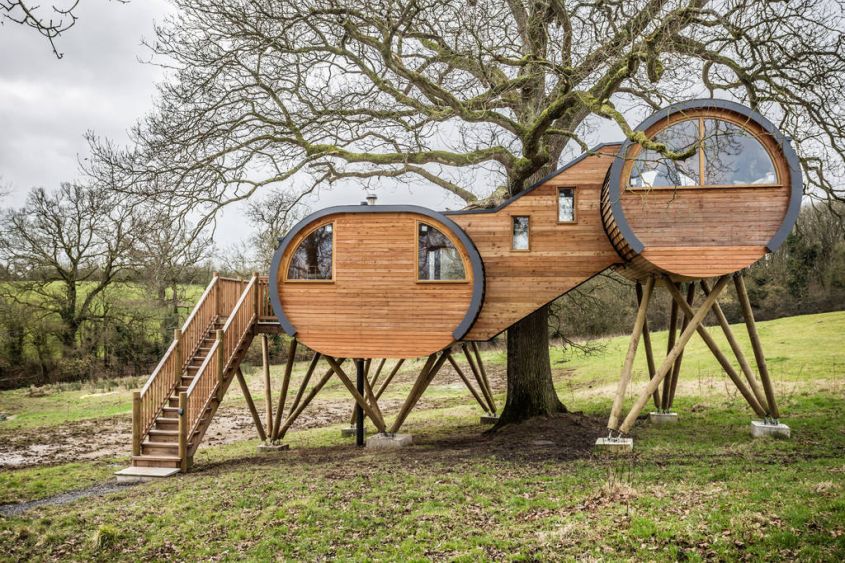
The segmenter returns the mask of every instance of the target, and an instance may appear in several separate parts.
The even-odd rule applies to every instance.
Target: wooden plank
[[[235,373],[240,387],[257,430],[259,437],[262,441],[265,441],[267,437],[261,420],[253,400],[240,366],[238,366]]]
[[[743,313],[747,329],[754,353],[758,369],[764,388],[766,396],[769,414],[773,419],[778,419],[780,415],[775,398],[774,389],[768,371],[765,357],[756,327],[755,321],[742,274],[738,273],[734,275],[734,281],[738,297]]]

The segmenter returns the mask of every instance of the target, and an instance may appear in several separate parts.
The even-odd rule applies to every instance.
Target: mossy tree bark
[[[549,415],[568,411],[557,396],[553,383],[550,363],[548,333],[548,318],[549,306],[545,305],[510,327],[507,332],[507,399],[499,421],[492,430],[496,430],[505,425],[525,420],[532,417]]]

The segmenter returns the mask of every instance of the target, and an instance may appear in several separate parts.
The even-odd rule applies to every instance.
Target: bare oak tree
[[[121,189],[176,209],[202,210],[210,216],[226,204],[247,198],[266,186],[283,185],[298,197],[320,185],[372,179],[413,182],[418,188],[443,190],[467,204],[484,205],[494,198],[519,193],[557,166],[565,149],[587,150],[588,131],[603,119],[613,122],[630,138],[676,159],[668,148],[634,131],[631,126],[644,112],[687,97],[716,96],[737,99],[768,115],[795,141],[811,193],[841,197],[835,188],[845,154],[845,53],[842,0],[799,0],[787,2],[680,0],[610,0],[597,2],[557,0],[312,0],[268,3],[257,0],[174,0],[179,12],[157,30],[157,40],[149,45],[158,61],[170,69],[155,110],[133,129],[133,146],[126,150],[89,136],[98,163],[93,174],[119,174]],[[552,385],[547,336],[546,306],[509,329],[508,398],[502,419],[503,423],[563,409]],[[477,178],[495,179],[483,187]]]
[[[97,316],[96,301],[130,266],[133,246],[138,236],[146,227],[143,217],[139,217],[131,206],[120,205],[109,191],[97,185],[66,184],[53,194],[39,188],[31,191],[23,208],[6,211],[0,219],[0,261],[7,265],[13,283],[0,285],[6,300],[24,304],[33,315],[45,318],[56,315],[61,321],[60,340],[67,354],[76,349],[80,326]]]

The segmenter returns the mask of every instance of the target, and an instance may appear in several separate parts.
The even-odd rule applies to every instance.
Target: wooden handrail
[[[236,315],[239,311],[242,306],[244,302],[248,297],[251,289],[255,286],[257,280],[257,276],[253,276],[247,285],[232,311],[223,327],[224,333],[228,331]]]
[[[142,388],[140,392],[142,397],[146,394],[154,380],[155,380],[166,364],[170,357],[173,353],[178,343],[174,340],[170,345],[161,359]]]
[[[211,282],[207,287],[201,296],[191,313],[183,324],[182,328],[182,332],[185,333],[196,316],[202,305],[208,298],[211,293],[216,287],[221,278],[218,276],[214,276]]]

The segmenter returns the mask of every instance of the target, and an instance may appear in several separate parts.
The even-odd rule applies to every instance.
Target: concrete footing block
[[[480,419],[480,424],[486,424],[491,425],[495,424],[499,422],[499,415],[494,413],[488,413],[481,416]]]
[[[408,434],[400,434],[381,433],[370,436],[366,441],[366,447],[376,449],[393,449],[411,446],[413,443],[412,435]]]
[[[791,435],[790,427],[782,423],[773,423],[765,421],[753,420],[751,423],[751,433],[754,438],[770,437],[779,438],[789,438]]]
[[[595,445],[596,449],[612,453],[627,453],[633,450],[633,438],[619,438],[603,437],[597,439]]]
[[[147,467],[139,467],[131,466],[114,473],[118,482],[143,482],[167,478],[177,474],[181,471],[177,468]]]
[[[284,451],[289,449],[289,444],[262,444],[257,447],[257,451],[263,453],[267,453]]]
[[[674,424],[678,423],[678,414],[673,412],[669,413],[655,412],[649,412],[649,420],[652,424],[657,426],[662,425],[667,425]]]

